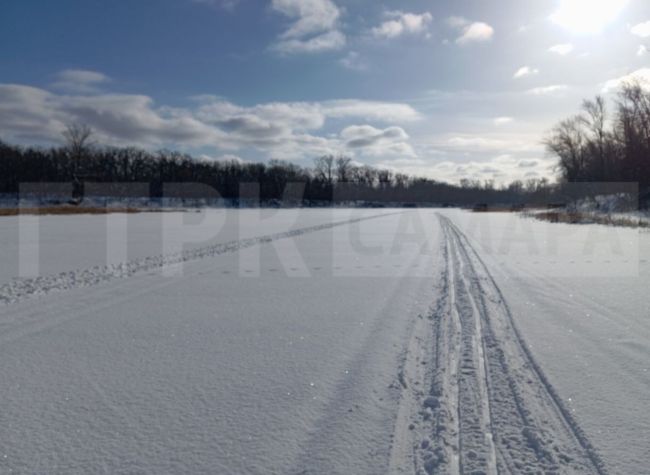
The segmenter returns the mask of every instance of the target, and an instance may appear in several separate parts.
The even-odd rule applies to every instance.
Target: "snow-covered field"
[[[454,210],[247,210],[188,213],[0,218],[0,467],[0,473],[367,473],[643,473],[650,464],[650,293],[650,232],[601,226],[549,224],[506,213],[475,214]]]

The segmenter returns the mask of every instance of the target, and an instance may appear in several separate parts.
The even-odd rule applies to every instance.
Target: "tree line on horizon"
[[[551,184],[547,179],[531,179],[525,182],[517,181],[498,187],[492,181],[464,180],[458,185],[354,163],[349,157],[328,155],[314,159],[313,167],[303,167],[287,161],[272,160],[266,163],[196,159],[187,154],[167,150],[152,152],[132,147],[98,147],[91,144],[92,130],[86,125],[70,124],[64,132],[66,146],[50,148],[21,147],[0,142],[0,193],[18,195],[24,183],[71,183],[77,195],[84,196],[84,183],[101,184],[101,190],[111,196],[127,196],[135,193],[154,198],[173,195],[178,198],[220,198],[234,200],[253,198],[265,203],[291,201],[306,205],[321,205],[333,202],[394,203],[468,205],[511,205],[565,203],[582,197],[626,191],[631,188],[601,185],[593,182],[633,182],[643,189],[650,186],[650,93],[637,83],[625,85],[618,94],[615,113],[610,120],[603,97],[585,101],[580,114],[559,123],[544,139],[548,151],[558,157],[559,181]],[[194,184],[194,186],[168,187],[169,184]],[[146,188],[129,186],[129,184],[144,184]]]
[[[240,162],[235,160],[219,161],[200,159],[175,151],[151,152],[133,147],[117,148],[87,146],[72,138],[65,147],[49,148],[25,148],[0,142],[0,194],[19,194],[23,184],[44,183],[100,184],[112,195],[121,196],[136,192],[154,198],[169,196],[184,198],[220,198],[234,200],[256,197],[262,202],[291,200],[316,205],[331,202],[402,203],[472,204],[478,202],[491,204],[521,202],[524,197],[545,193],[549,187],[548,181],[543,179],[517,183],[497,188],[492,181],[464,180],[460,186],[421,177],[417,177],[365,165],[357,165],[349,157],[328,155],[316,158],[312,167],[303,167],[287,161],[272,160],[267,163]],[[85,130],[80,126],[71,126],[66,133],[76,136],[75,130]],[[129,187],[128,184],[146,184],[148,189],[143,192],[141,187]],[[179,184],[206,185],[181,187],[173,186]]]

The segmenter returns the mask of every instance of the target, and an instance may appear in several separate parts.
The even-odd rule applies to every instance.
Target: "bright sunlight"
[[[560,8],[550,17],[555,23],[575,33],[599,33],[610,23],[614,20],[627,4],[628,0],[561,0]]]

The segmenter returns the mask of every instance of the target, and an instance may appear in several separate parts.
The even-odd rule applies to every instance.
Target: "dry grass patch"
[[[55,206],[38,207],[28,208],[0,208],[0,216],[35,215],[101,215],[113,213],[127,213],[131,214],[145,212],[158,212],[163,210],[157,209],[150,209],[130,207],[83,207],[68,205],[59,205]]]
[[[549,211],[547,212],[527,214],[529,216],[539,220],[555,223],[580,224],[597,224],[622,227],[637,228],[650,228],[650,222],[637,218],[622,216],[616,216],[567,211]]]

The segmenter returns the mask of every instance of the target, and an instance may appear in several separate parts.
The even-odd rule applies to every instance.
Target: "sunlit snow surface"
[[[448,217],[486,264],[532,354],[561,400],[612,473],[639,473],[648,465],[650,374],[650,314],[649,277],[650,235],[627,229],[552,224],[522,219],[513,214],[474,214],[452,210],[377,210],[221,210],[213,212],[28,218],[0,218],[0,294],[19,287],[18,297],[0,306],[0,473],[413,473],[429,461],[426,444],[436,445],[425,416],[438,404],[430,396],[433,337],[431,322],[442,296],[441,276],[447,272],[445,249],[449,244],[439,214]],[[132,273],[112,272],[128,260]]]

